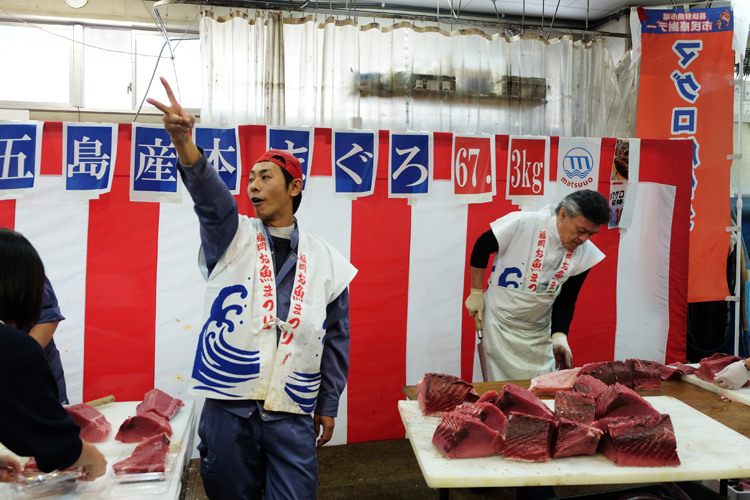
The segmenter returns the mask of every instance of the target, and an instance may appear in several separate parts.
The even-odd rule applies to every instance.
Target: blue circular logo
[[[580,147],[576,147],[568,151],[563,160],[563,170],[566,176],[570,179],[577,177],[583,179],[587,177],[594,167],[592,155],[585,149]]]

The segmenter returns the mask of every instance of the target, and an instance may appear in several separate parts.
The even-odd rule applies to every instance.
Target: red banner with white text
[[[679,139],[692,140],[694,144],[690,236],[688,302],[724,300],[729,293],[726,278],[726,264],[731,238],[725,228],[730,225],[729,187],[731,161],[726,158],[732,154],[733,114],[733,54],[732,50],[733,12],[728,8],[692,9],[688,12],[646,9],[642,16],[642,56],[637,115],[637,137],[647,139]]]

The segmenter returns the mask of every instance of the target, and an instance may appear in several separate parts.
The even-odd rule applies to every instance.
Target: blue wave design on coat
[[[234,347],[227,342],[224,334],[235,331],[235,323],[227,318],[229,313],[234,312],[238,317],[242,312],[243,306],[238,304],[224,305],[229,298],[236,294],[235,300],[248,298],[248,290],[240,284],[223,288],[212,304],[210,314],[201,333],[195,359],[192,378],[205,385],[197,385],[192,388],[216,392],[225,396],[239,398],[240,396],[223,391],[237,387],[240,384],[259,377],[260,359],[259,351],[247,351]]]
[[[318,393],[321,381],[321,376],[320,372],[313,374],[294,372],[294,375],[289,375],[285,387],[285,391],[294,402],[298,404],[301,409],[307,413],[312,413],[316,406]]]

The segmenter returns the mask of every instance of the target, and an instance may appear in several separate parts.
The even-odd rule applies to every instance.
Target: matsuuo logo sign
[[[590,189],[597,190],[599,168],[600,164],[601,138],[560,138],[558,148],[557,193],[557,197],[561,199],[574,191],[581,189]]]
[[[574,147],[566,153],[562,163],[563,169],[565,176],[560,179],[560,181],[570,187],[582,187],[591,183],[593,179],[589,176],[593,169],[593,158],[591,154],[587,149],[580,147]]]

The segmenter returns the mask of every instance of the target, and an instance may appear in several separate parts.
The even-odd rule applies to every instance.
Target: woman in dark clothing
[[[40,317],[44,287],[44,267],[35,249],[20,233],[0,227],[0,330],[0,398],[0,441],[13,452],[21,456],[35,456],[39,470],[46,472],[74,467],[84,467],[87,473],[83,480],[94,480],[106,471],[106,460],[95,446],[80,439],[78,427],[58,401],[57,385],[40,345],[27,333]],[[0,456],[0,481],[12,481],[19,471],[19,463],[9,456]]]

